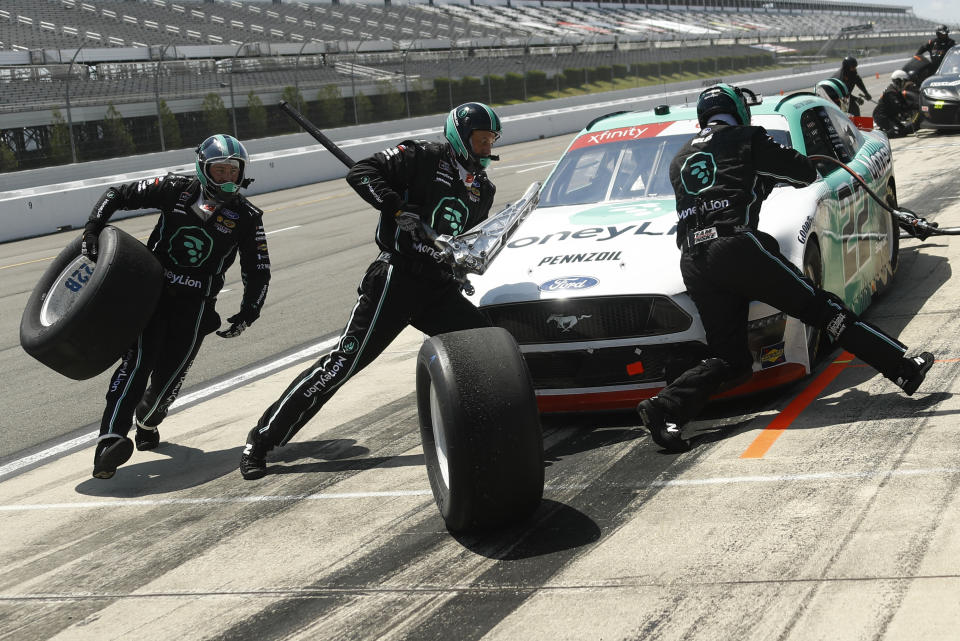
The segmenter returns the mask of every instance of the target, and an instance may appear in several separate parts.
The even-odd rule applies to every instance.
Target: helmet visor
[[[240,176],[240,160],[232,158],[228,159],[218,159],[207,162],[207,172],[208,176],[214,184],[220,185],[237,182]]]

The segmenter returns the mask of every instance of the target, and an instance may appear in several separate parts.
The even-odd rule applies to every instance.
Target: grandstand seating
[[[0,5],[0,49],[72,48],[82,44],[99,47],[143,46],[161,44],[240,44],[244,42],[279,42],[391,40],[396,43],[425,39],[477,40],[486,38],[523,39],[533,36],[582,37],[609,35],[650,38],[727,37],[768,34],[832,35],[844,26],[864,23],[864,15],[835,12],[751,12],[743,11],[652,9],[645,5],[571,6],[435,4],[380,5],[368,4],[322,4],[297,1],[281,4],[235,0],[135,0],[4,0]],[[882,14],[869,16],[877,33],[929,29],[931,23],[909,14]]]

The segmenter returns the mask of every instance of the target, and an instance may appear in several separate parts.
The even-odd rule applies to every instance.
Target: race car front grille
[[[524,355],[535,389],[547,389],[594,388],[608,386],[646,383],[672,380],[699,360],[708,357],[706,346],[698,342],[681,342],[662,345],[648,345],[639,350],[634,346],[551,352],[529,352]]]
[[[671,334],[687,330],[692,325],[692,318],[669,297],[657,295],[554,299],[491,306],[483,308],[490,318],[493,324],[507,329],[521,345],[624,338]]]

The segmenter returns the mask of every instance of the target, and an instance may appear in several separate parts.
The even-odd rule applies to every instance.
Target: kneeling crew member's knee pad
[[[858,315],[846,308],[842,301],[832,293],[824,292],[826,299],[819,325],[827,334],[832,342],[838,343],[844,349],[852,353],[892,380],[896,378],[900,370],[906,347],[901,343],[874,326],[860,319]]]

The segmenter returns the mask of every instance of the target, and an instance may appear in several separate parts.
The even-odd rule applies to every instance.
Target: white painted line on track
[[[655,481],[650,485],[666,487],[712,485],[751,483],[769,483],[799,481],[836,480],[853,479],[877,477],[900,477],[960,474],[960,467],[941,468],[878,470],[854,472],[831,472],[785,475],[728,477],[697,479],[677,479],[666,481]]]
[[[333,500],[431,496],[430,489],[410,490],[304,494],[300,495],[261,495],[228,497],[114,500],[61,503],[0,505],[0,512],[16,512],[73,509],[94,509],[124,507],[179,505],[202,505],[270,502],[287,502],[311,500]],[[899,469],[844,472],[831,472],[785,475],[724,477],[686,480],[655,481],[647,485],[627,488],[638,492],[653,487],[674,487],[754,483],[829,481],[868,478],[929,476],[960,474],[960,467],[941,467],[943,468]],[[588,484],[548,485],[544,489],[553,491],[585,489],[592,486]]]
[[[320,353],[337,343],[339,336],[310,346],[284,357],[247,371],[220,382],[179,397],[171,406],[172,409],[194,402],[243,384],[252,379]],[[0,477],[45,460],[95,440],[99,434],[97,430],[9,463],[0,468]]]
[[[275,230],[270,231],[265,233],[265,235],[269,235],[281,232],[299,228],[302,226],[300,225],[295,225],[293,226],[287,227]]]
[[[543,163],[538,163],[536,166],[523,169],[516,171],[515,173],[519,174],[528,172],[533,171],[539,170],[547,166],[553,165],[555,161],[550,161]]]
[[[420,490],[335,493],[322,493],[299,495],[263,495],[230,497],[167,499],[142,499],[103,501],[93,501],[68,503],[34,504],[0,506],[0,512],[38,511],[62,509],[109,508],[124,507],[178,505],[201,505],[269,502],[287,502],[311,500],[330,500],[429,496],[433,493],[428,489]]]

